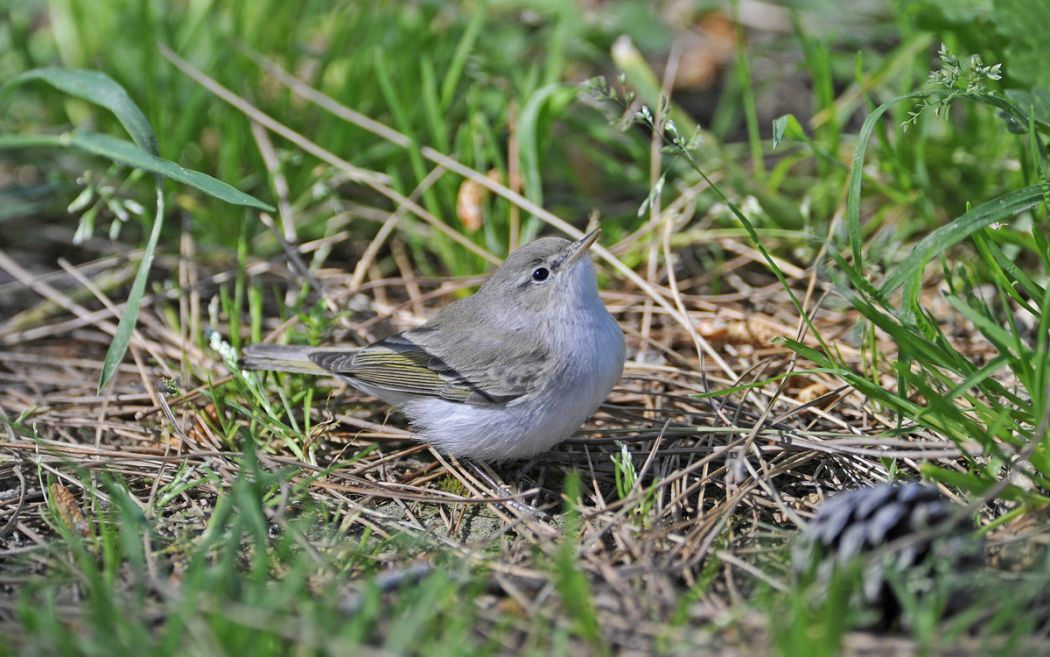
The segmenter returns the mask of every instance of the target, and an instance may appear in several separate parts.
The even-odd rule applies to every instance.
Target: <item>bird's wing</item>
[[[424,327],[395,335],[354,352],[317,350],[309,356],[313,362],[328,370],[371,387],[400,395],[441,398],[450,401],[475,405],[496,405],[509,403],[533,391],[551,362],[545,348],[516,336],[492,335],[482,338],[470,336],[462,340],[449,339],[447,332],[440,344],[435,338],[437,331]]]

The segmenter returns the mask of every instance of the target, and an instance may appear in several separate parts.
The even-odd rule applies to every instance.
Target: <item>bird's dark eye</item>
[[[550,274],[550,272],[547,268],[543,267],[539,267],[534,270],[531,275],[532,280],[539,282],[547,280]]]

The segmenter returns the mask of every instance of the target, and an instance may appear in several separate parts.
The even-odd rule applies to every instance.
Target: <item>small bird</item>
[[[358,349],[252,344],[243,353],[242,364],[246,369],[275,370],[313,374],[336,374],[358,390],[379,398],[401,410],[419,436],[445,454],[488,462],[525,458],[544,452],[572,435],[604,400],[622,375],[625,353],[624,334],[599,299],[595,275],[587,251],[601,232],[596,229],[577,241],[545,236],[514,251],[474,295],[449,304],[425,324]]]

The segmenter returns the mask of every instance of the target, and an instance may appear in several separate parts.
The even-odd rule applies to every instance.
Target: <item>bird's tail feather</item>
[[[256,344],[245,347],[239,363],[242,368],[250,370],[269,370],[318,375],[328,373],[325,369],[316,364],[310,359],[310,354],[317,349],[313,347],[282,345]]]

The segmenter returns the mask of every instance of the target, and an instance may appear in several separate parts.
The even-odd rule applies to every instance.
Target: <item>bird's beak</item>
[[[567,248],[564,256],[563,265],[566,269],[571,268],[580,258],[584,256],[592,245],[598,238],[600,234],[600,229],[595,229],[580,239],[570,244]]]

